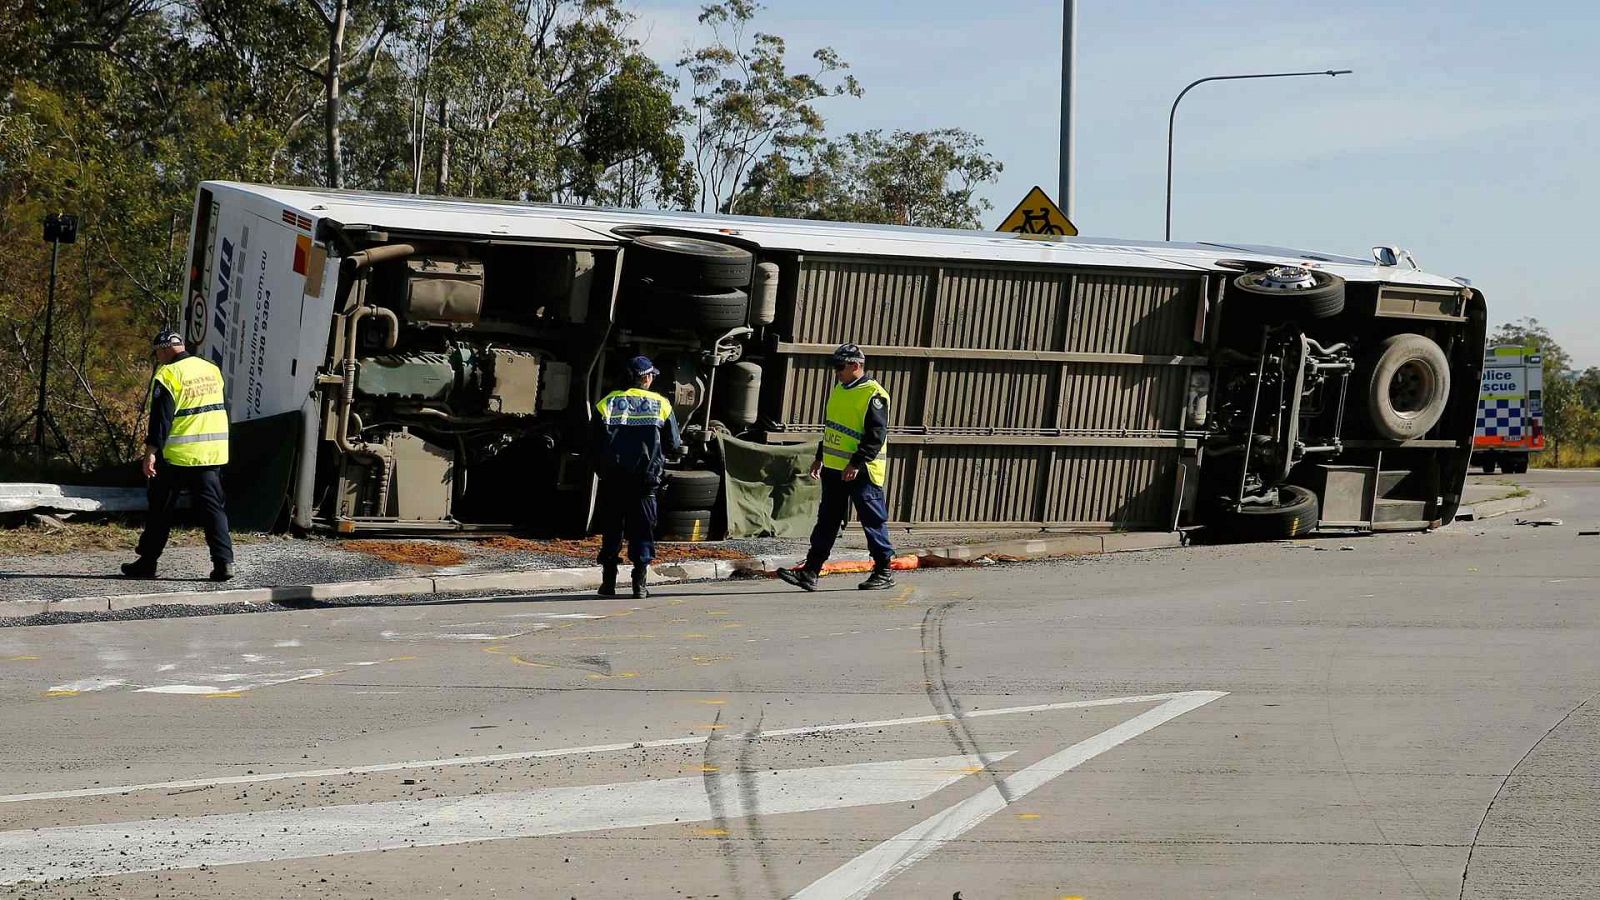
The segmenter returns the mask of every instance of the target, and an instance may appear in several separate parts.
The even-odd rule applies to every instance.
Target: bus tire
[[[1529,466],[1529,458],[1525,455],[1520,454],[1505,461],[1502,467],[1507,474],[1526,474]]]
[[[755,256],[747,250],[723,243],[673,235],[658,235],[646,234],[635,238],[628,251],[629,267],[636,278],[649,278],[656,284],[692,291],[718,291],[749,286],[752,276]]]
[[[707,470],[668,470],[663,473],[664,489],[662,497],[663,508],[667,510],[701,510],[710,508],[715,504],[721,484],[721,477],[719,473]]]
[[[1325,319],[1339,315],[1345,308],[1345,281],[1338,276],[1318,270],[1287,266],[1279,266],[1247,272],[1233,279],[1233,287],[1249,300],[1244,304],[1255,316],[1267,321],[1286,321],[1298,319]],[[1292,271],[1301,275],[1299,279],[1284,277],[1283,273]],[[1293,286],[1303,282],[1311,282],[1306,286]]]
[[[1495,473],[1496,469],[1496,460],[1492,458],[1485,458],[1479,463],[1483,475],[1491,475]],[[1506,471],[1510,471],[1509,464]]]
[[[1319,525],[1320,508],[1315,492],[1299,486],[1286,484],[1278,487],[1278,502],[1274,504],[1246,505],[1237,510],[1227,507],[1218,511],[1211,524],[1223,538],[1238,541],[1266,541],[1296,538],[1310,533]]]
[[[661,515],[658,529],[661,539],[671,541],[685,541],[696,542],[710,539],[712,511],[708,509],[680,509],[664,511]]]
[[[1373,427],[1381,437],[1393,440],[1406,440],[1423,437],[1443,415],[1450,393],[1451,377],[1447,358],[1439,346],[1425,335],[1403,333],[1389,337],[1381,343],[1368,371],[1366,398],[1368,417]]]
[[[709,333],[714,332],[720,335],[744,325],[748,315],[749,295],[739,289],[720,293],[703,293],[687,295],[688,304],[698,330]]]

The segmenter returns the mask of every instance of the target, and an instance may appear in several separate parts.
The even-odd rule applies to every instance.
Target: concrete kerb
[[[1525,494],[1525,495],[1481,502],[1470,506],[1463,506],[1457,512],[1456,521],[1475,521],[1538,508],[1544,504],[1544,499],[1535,494]]]
[[[319,584],[214,590],[144,593],[0,603],[0,618],[21,618],[49,612],[113,612],[151,606],[211,606],[350,599],[369,596],[417,596],[499,591],[553,592],[590,590],[600,585],[601,569],[595,566],[430,576],[408,576]],[[1180,547],[1183,539],[1179,533],[1109,533],[1105,534],[1067,534],[914,550],[909,567],[968,564],[982,557],[1007,560],[1022,560]],[[739,577],[771,576],[782,568],[799,564],[798,556],[771,555],[731,561],[719,560],[664,563],[651,568],[651,583],[666,583],[721,580]],[[835,559],[846,566],[871,562],[865,557]]]

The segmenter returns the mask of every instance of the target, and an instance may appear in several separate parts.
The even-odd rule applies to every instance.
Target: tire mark
[[[1502,779],[1475,829],[1464,866],[1458,900],[1464,900],[1465,891],[1475,849],[1479,844],[1479,836],[1495,804],[1509,781],[1539,747],[1556,731],[1582,709],[1600,697],[1600,692],[1593,694],[1571,709],[1542,735],[1522,756]]]
[[[939,714],[948,717],[944,722],[944,727],[959,752],[965,756],[977,758],[994,786],[1008,805],[1014,800],[1002,776],[992,768],[993,760],[982,750],[981,745],[966,719],[964,711],[948,685],[946,677],[947,655],[943,633],[945,619],[950,611],[959,601],[948,601],[925,611],[920,631],[925,690],[931,704]]]
[[[724,792],[724,783],[720,775],[721,763],[724,756],[719,735],[723,711],[719,708],[706,742],[702,760],[702,781],[712,816],[712,832],[717,838],[718,850],[727,871],[727,881],[735,900],[744,900],[735,846],[731,839]]]
[[[736,772],[743,814],[746,818],[746,828],[750,835],[768,893],[776,900],[781,900],[786,894],[777,881],[772,850],[761,819],[760,802],[755,780],[756,767],[755,750],[764,719],[764,709],[754,725],[745,734],[739,754]]]

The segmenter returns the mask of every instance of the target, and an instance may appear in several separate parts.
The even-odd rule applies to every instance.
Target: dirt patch
[[[338,542],[339,549],[369,555],[392,563],[438,567],[458,565],[468,560],[468,554],[454,546],[424,541],[394,541],[354,540]]]
[[[588,561],[595,559],[600,547],[599,537],[593,537],[580,540],[560,539],[539,540],[506,536],[499,536],[475,541],[478,546],[491,550],[516,553],[538,553],[567,556]],[[741,560],[749,558],[749,554],[739,550],[712,545],[680,544],[657,544],[656,562],[678,562],[698,560]]]

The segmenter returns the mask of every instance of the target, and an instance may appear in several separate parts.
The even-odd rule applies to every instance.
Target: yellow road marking
[[[386,661],[392,662],[397,661],[408,661],[417,659],[417,656],[396,656],[387,658]]]
[[[741,628],[744,627],[743,623],[733,622],[728,623],[724,623],[721,627],[725,629]]]
[[[555,668],[555,665],[528,660],[516,655],[512,655],[511,659],[515,664],[532,667],[547,668]]]
[[[221,691],[197,695],[203,699],[236,698],[244,696],[242,691]]]
[[[686,633],[681,635],[682,638],[689,639],[702,639],[706,637],[706,634],[696,633]]]
[[[41,657],[32,655],[19,655],[15,656],[7,657],[8,660],[13,661],[22,661],[37,660]]]
[[[633,678],[638,676],[637,672],[628,671],[615,673],[609,675],[601,673],[591,673],[588,677],[594,680],[601,680],[613,678]]]
[[[52,697],[67,697],[79,695],[81,691],[69,689],[60,689],[58,690],[50,690],[45,692],[45,696]]]
[[[727,725],[723,723],[710,723],[699,726],[700,727],[712,731],[725,729]]]
[[[715,773],[720,771],[720,767],[715,765],[704,765],[704,764],[699,767],[700,771],[704,773]]]
[[[696,833],[705,836],[725,836],[729,834],[729,830],[718,828],[703,828],[696,829]]]
[[[1023,813],[1016,815],[1018,819],[1027,821],[1036,820],[1042,818],[1041,814],[1035,813]]]
[[[707,705],[725,705],[727,701],[724,699],[701,699],[694,702]]]

